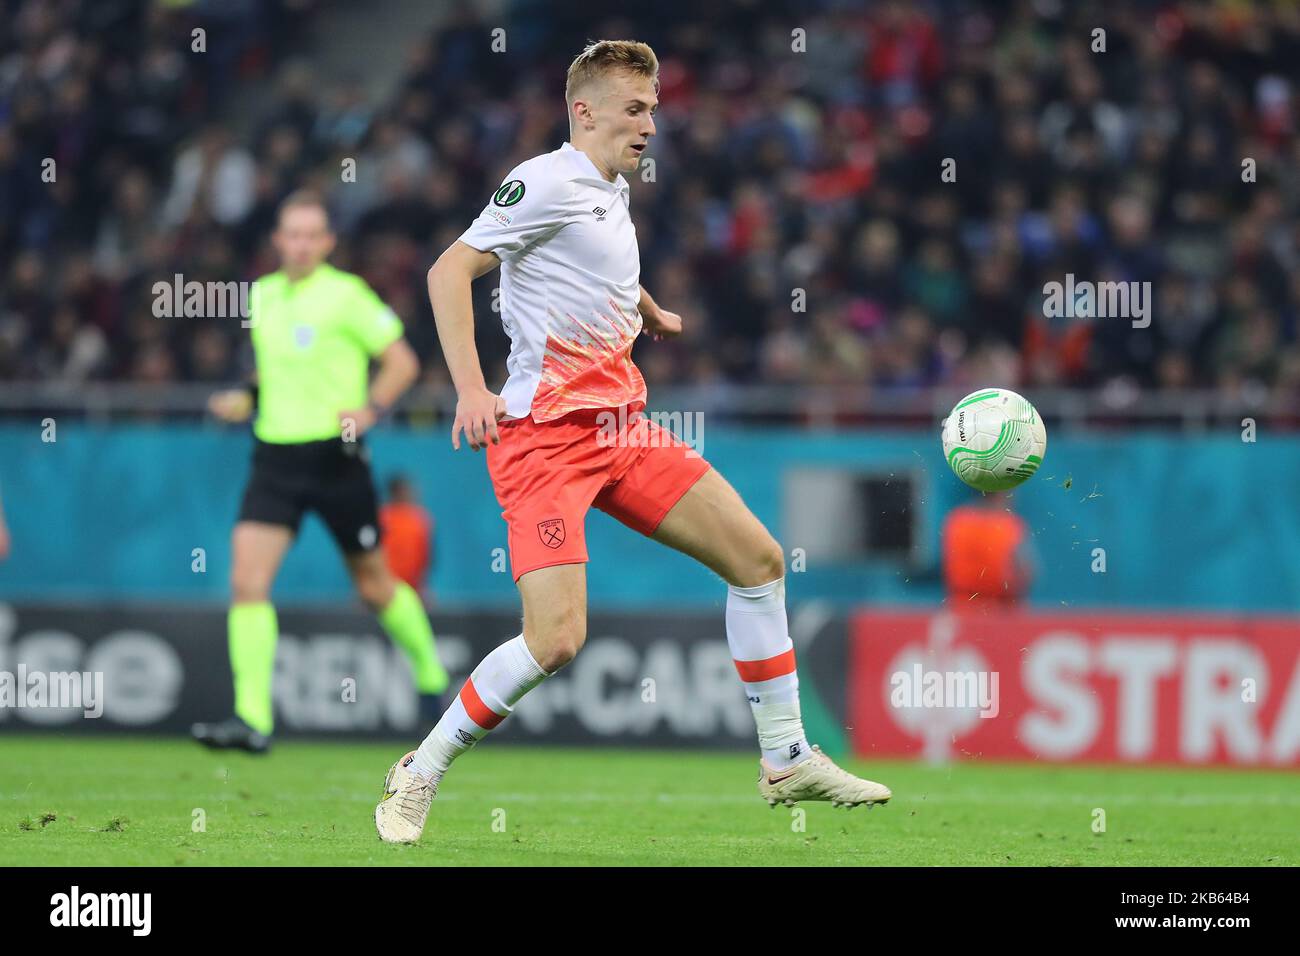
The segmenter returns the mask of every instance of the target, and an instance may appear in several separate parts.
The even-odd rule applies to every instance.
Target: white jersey
[[[642,326],[639,304],[639,251],[629,211],[629,186],[620,174],[614,183],[606,181],[586,154],[566,143],[555,151],[529,159],[514,168],[460,241],[480,251],[495,253],[501,259],[500,306],[503,325],[511,340],[507,381],[502,392],[509,417],[547,421],[579,409],[616,407],[645,400],[645,383],[630,354]]]

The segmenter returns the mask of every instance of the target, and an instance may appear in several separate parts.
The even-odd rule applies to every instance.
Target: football
[[[1046,447],[1046,432],[1042,421],[1032,404],[1020,395],[1007,389],[985,388],[967,395],[958,402],[942,425],[943,450],[949,465],[958,478],[973,488],[984,492],[1003,491],[1016,486],[1033,476],[1043,461]]]

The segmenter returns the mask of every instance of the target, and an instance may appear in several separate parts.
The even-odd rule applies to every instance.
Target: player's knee
[[[354,584],[361,600],[374,610],[381,610],[391,602],[395,585],[387,571],[367,569],[354,574]]]
[[[370,608],[375,611],[382,610],[391,601],[391,590],[384,588],[381,584],[369,580],[357,583],[357,592],[362,601]]]
[[[752,551],[736,570],[735,579],[728,582],[738,587],[757,587],[775,580],[783,576],[785,572],[785,557],[779,543],[768,534],[761,546]]]
[[[543,670],[550,674],[564,667],[574,659],[581,647],[581,642],[567,641],[561,641],[554,644],[548,644],[538,663]]]
[[[571,662],[586,641],[586,615],[578,609],[569,609],[549,616],[537,632],[540,651],[537,664],[550,674]]]
[[[232,568],[230,583],[231,592],[234,603],[257,603],[269,600],[271,581],[268,576],[253,569],[237,565]]]
[[[576,634],[571,633],[545,643],[542,655],[544,659],[537,662],[547,673],[552,673],[565,666],[573,660],[585,642],[585,634]]]

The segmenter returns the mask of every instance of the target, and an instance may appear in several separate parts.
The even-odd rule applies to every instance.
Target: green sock
[[[394,595],[388,606],[377,614],[381,625],[410,661],[417,690],[421,693],[441,694],[448,688],[450,678],[437,656],[434,637],[426,612],[418,595],[407,583],[397,580]]]
[[[269,735],[273,728],[272,691],[276,642],[278,631],[275,609],[270,602],[233,604],[228,612],[228,637],[230,658],[235,688],[235,713],[258,732]]]

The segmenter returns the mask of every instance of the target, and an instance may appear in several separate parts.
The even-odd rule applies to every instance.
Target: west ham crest
[[[558,518],[544,521],[538,524],[539,535],[542,542],[547,548],[558,549],[565,541],[565,527],[563,519]]]

